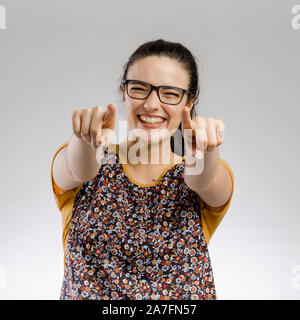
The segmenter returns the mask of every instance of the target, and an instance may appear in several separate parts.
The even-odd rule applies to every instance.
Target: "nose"
[[[150,110],[159,108],[160,104],[160,99],[159,101],[158,92],[157,94],[156,90],[152,90],[151,94],[150,94],[146,100],[145,105],[144,103],[145,108],[150,109]]]

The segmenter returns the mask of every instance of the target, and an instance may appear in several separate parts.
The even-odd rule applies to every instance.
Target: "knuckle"
[[[75,110],[72,115],[72,118],[73,120],[80,115],[80,111],[79,110]]]
[[[92,136],[94,137],[98,136],[97,135],[98,130],[93,128],[94,129],[90,129],[92,130],[90,131]]]
[[[207,138],[205,136],[202,140],[202,143],[207,144],[208,142]]]
[[[199,134],[203,139],[207,139],[207,133],[205,128],[200,128],[199,130]]]
[[[85,137],[89,137],[89,133],[87,129],[83,129],[81,132],[81,135]]]
[[[215,119],[210,117],[206,119],[208,120],[207,121],[209,125],[212,125],[214,123]]]
[[[92,110],[91,108],[85,108],[87,109],[83,109],[82,112],[83,116],[89,116]]]
[[[100,112],[103,110],[103,107],[99,106],[95,106],[94,109],[95,111]]]
[[[219,124],[223,127],[225,127],[224,121],[220,119],[216,119],[216,120],[218,123]]]

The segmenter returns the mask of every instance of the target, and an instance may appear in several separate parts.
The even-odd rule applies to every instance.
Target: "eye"
[[[178,90],[174,88],[166,87],[162,87],[160,90],[160,92],[163,96],[171,98],[180,98],[181,94],[182,93]]]
[[[164,93],[164,94],[173,96],[178,97],[179,97],[179,95],[174,93]]]
[[[144,88],[136,87],[132,87],[131,90],[133,90],[140,91],[138,90],[142,91],[146,91],[145,90]]]

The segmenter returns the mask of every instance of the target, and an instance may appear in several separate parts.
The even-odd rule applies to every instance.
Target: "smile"
[[[157,128],[161,126],[161,125],[167,120],[160,117],[149,117],[138,115],[137,117],[139,121],[144,127],[151,128]]]

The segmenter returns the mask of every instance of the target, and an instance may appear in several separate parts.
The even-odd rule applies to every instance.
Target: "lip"
[[[152,117],[157,118],[157,117],[161,118],[165,120],[167,118],[160,116],[162,115],[152,114],[142,113],[137,115],[139,116]]]

